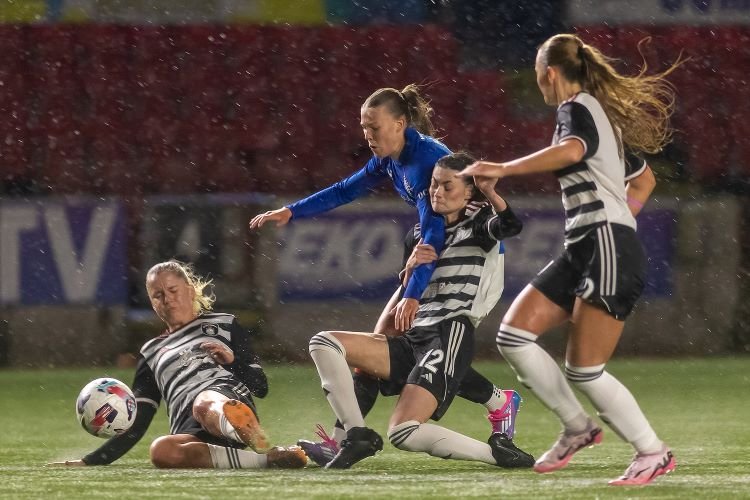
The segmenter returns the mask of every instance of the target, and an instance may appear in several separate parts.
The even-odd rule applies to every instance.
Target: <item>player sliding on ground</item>
[[[499,250],[500,240],[520,233],[521,224],[506,203],[494,190],[495,181],[479,178],[475,182],[456,178],[455,173],[475,161],[467,154],[457,153],[441,158],[433,170],[429,193],[432,209],[446,220],[446,240],[427,289],[420,299],[413,326],[402,336],[389,337],[371,333],[322,331],[311,338],[309,350],[318,370],[324,391],[334,412],[347,431],[337,455],[327,464],[326,468],[347,468],[382,449],[382,438],[373,430],[366,427],[356,399],[349,367],[357,367],[373,376],[401,386],[401,394],[389,424],[388,436],[394,446],[407,451],[421,451],[437,457],[478,461],[506,467],[530,467],[535,459],[519,449],[504,434],[494,433],[487,444],[442,427],[426,423],[430,418],[437,420],[447,411],[472,360],[474,349],[474,328],[496,303],[502,291],[503,257]],[[489,203],[470,213],[466,210],[469,202],[483,195]]]
[[[128,431],[108,440],[103,446],[79,460],[59,462],[54,465],[102,465],[112,463],[132,448],[145,434],[162,399],[167,405],[170,422],[170,434],[156,439],[150,446],[150,459],[158,468],[302,468],[308,460],[300,447],[270,447],[265,434],[258,421],[252,396],[264,397],[268,390],[266,378],[250,345],[249,332],[241,327],[232,314],[210,313],[215,297],[205,294],[205,288],[209,283],[194,274],[189,266],[173,260],[154,265],[147,274],[146,287],[154,310],[168,327],[164,333],[146,343],[141,349],[132,388],[137,401],[136,420]],[[255,451],[243,450],[247,445]]]
[[[473,368],[469,367],[460,383],[456,395],[467,400],[483,405],[487,411],[486,415],[491,425],[491,433],[501,433],[511,440],[515,437],[516,419],[522,400],[518,393],[511,389],[500,389]],[[381,380],[357,369],[353,373],[354,390],[361,413],[365,418],[374,406],[379,394],[387,396],[395,396],[400,394],[403,384],[394,384],[386,380]],[[321,438],[318,442],[301,439],[297,443],[305,452],[310,460],[321,466],[325,466],[339,451],[341,442],[347,437],[342,422],[337,420],[330,437],[322,425],[318,424],[316,434]],[[405,249],[400,280],[405,277],[404,272],[410,272],[419,265],[436,261],[439,257],[432,246],[418,243],[422,234],[418,225],[409,230],[405,238]],[[405,333],[395,328],[394,307],[402,299],[404,287],[402,284],[394,293],[384,308],[377,322],[373,333],[388,336],[397,336]],[[469,211],[476,210],[487,201],[470,203],[465,210]],[[503,287],[503,280],[496,280],[494,284],[501,294]],[[501,242],[500,250],[504,260],[505,249]]]

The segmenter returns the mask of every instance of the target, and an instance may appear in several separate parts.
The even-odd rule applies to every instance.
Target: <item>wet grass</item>
[[[619,475],[629,463],[632,451],[611,432],[606,431],[603,445],[580,453],[567,469],[551,475],[539,475],[529,471],[510,471],[474,463],[449,461],[398,451],[387,443],[383,452],[348,471],[324,471],[312,466],[300,471],[155,470],[148,461],[148,443],[167,431],[166,417],[161,409],[145,438],[129,453],[110,466],[83,468],[50,468],[43,465],[50,461],[78,458],[102,443],[82,431],[74,418],[74,400],[82,385],[97,376],[110,375],[129,382],[133,375],[126,371],[95,369],[27,371],[0,370],[0,498],[80,498],[105,497],[148,498],[463,498],[467,497],[508,498],[750,498],[750,424],[750,358],[717,358],[697,360],[623,360],[611,363],[610,370],[631,388],[661,437],[673,447],[678,464],[676,472],[644,488],[610,488],[605,482]],[[262,421],[275,443],[290,444],[300,437],[313,438],[314,423],[332,421],[331,413],[319,389],[317,376],[312,366],[270,366],[271,394],[259,403]],[[517,443],[533,453],[540,454],[554,441],[559,428],[554,418],[525,390],[526,399],[518,423]],[[488,430],[483,408],[458,400],[441,423],[483,440]],[[500,362],[479,362],[478,369],[502,386],[517,386],[508,368]],[[394,399],[381,399],[367,422],[383,434]]]

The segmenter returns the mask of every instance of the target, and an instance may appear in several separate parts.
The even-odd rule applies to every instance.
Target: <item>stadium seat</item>
[[[648,67],[653,69],[657,67],[660,61],[659,45],[656,39],[658,32],[652,27],[628,26],[621,26],[613,29],[616,42],[611,49],[602,49],[608,56],[617,58],[622,61],[622,65],[616,64],[615,66],[624,73],[630,75],[637,74],[643,67],[644,57]]]
[[[25,33],[22,27],[11,25],[0,25],[0,45],[3,49],[0,53],[0,115],[2,119],[0,123],[0,180],[22,179],[30,175],[30,162],[27,123],[29,119],[29,96],[26,82]]]
[[[273,76],[268,69],[272,60],[269,43],[265,36],[264,28],[249,26],[233,26],[226,30],[228,55],[225,61],[228,81],[228,95],[229,101],[228,116],[231,128],[236,135],[238,143],[248,150],[274,148],[279,140],[279,134],[275,125],[273,108],[275,104],[271,84]]]
[[[597,25],[593,26],[580,26],[575,28],[575,32],[583,41],[596,47],[605,53],[609,53],[617,46],[615,31],[610,27],[606,25]]]
[[[412,37],[412,41],[407,45],[405,74],[408,82],[425,83],[439,81],[453,74],[457,70],[458,49],[457,42],[452,33],[444,28],[434,25],[426,25],[416,30]]]
[[[85,146],[83,137],[79,130],[70,129],[38,131],[30,137],[36,171],[35,179],[42,192],[55,195],[88,193],[92,184],[86,163]]]

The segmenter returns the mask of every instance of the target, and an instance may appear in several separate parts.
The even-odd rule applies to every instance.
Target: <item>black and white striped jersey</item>
[[[555,171],[561,186],[563,206],[565,210],[565,245],[579,240],[592,229],[607,223],[621,224],[636,229],[636,223],[626,203],[625,182],[625,160],[620,156],[617,138],[610,122],[600,104],[594,97],[585,92],[581,92],[559,106],[557,112],[557,124],[553,140],[554,145],[572,138],[578,140],[584,145],[584,156],[580,162]]]
[[[192,405],[197,395],[208,387],[219,382],[237,383],[242,382],[256,395],[263,397],[267,391],[265,376],[250,346],[250,333],[240,326],[233,315],[221,313],[205,313],[172,334],[164,334],[145,343],[142,348],[133,385],[134,394],[138,402],[151,404],[156,407],[162,399],[166,401],[171,433],[186,419],[192,417]],[[235,358],[233,363],[223,366],[216,363],[199,345],[209,341],[222,342],[234,352]]]
[[[420,327],[432,325],[449,318],[464,315],[476,326],[491,311],[501,296],[504,286],[504,252],[500,251],[501,240],[515,235],[521,231],[522,223],[509,208],[498,214],[486,203],[479,209],[468,213],[466,217],[455,224],[446,228],[446,244],[439,257],[427,288],[422,296],[413,326]],[[412,247],[420,238],[418,227],[412,233]]]

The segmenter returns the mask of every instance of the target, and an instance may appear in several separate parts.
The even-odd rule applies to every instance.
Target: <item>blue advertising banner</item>
[[[295,220],[284,228],[280,234],[279,291],[281,300],[387,300],[398,285],[396,277],[402,263],[404,236],[416,221],[416,214],[391,207],[370,208],[366,211],[334,211],[318,218]],[[547,263],[561,252],[563,247],[563,220],[560,209],[546,207],[558,205],[560,201],[554,200],[554,204],[536,204],[532,207],[519,206],[514,209],[525,224],[520,236],[506,240],[505,287],[503,296],[507,299],[515,296]],[[646,296],[669,296],[672,290],[672,264],[674,256],[676,212],[666,209],[646,211],[638,217],[638,232],[649,260],[648,280],[645,291]]]
[[[0,305],[78,304],[102,304],[107,305],[124,303],[127,298],[126,236],[124,211],[119,201],[105,201],[85,198],[0,201]]]

